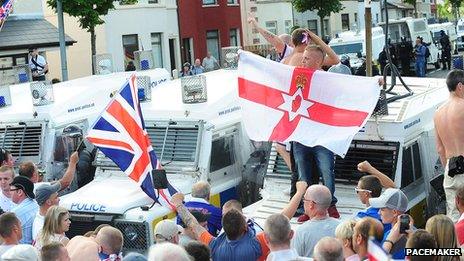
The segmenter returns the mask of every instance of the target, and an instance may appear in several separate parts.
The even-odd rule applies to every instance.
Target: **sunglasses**
[[[315,201],[310,199],[303,198],[302,200],[305,202],[311,202],[315,204],[319,204]]]
[[[371,194],[372,192],[372,191],[364,189],[361,189],[357,187],[354,189],[356,193],[363,192],[367,192]]]

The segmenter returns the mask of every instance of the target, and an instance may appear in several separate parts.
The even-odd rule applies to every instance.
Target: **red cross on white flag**
[[[274,62],[248,52],[240,52],[239,67],[239,91],[245,128],[250,138],[257,141],[276,141],[280,142],[297,141],[307,146],[321,145],[344,157],[354,136],[367,121],[377,102],[380,90],[377,79],[369,77],[362,77],[337,74],[289,66]]]

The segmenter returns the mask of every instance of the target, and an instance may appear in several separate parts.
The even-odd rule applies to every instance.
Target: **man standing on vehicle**
[[[437,149],[442,165],[445,166],[444,180],[443,184],[446,196],[447,206],[447,214],[455,223],[459,217],[459,213],[455,205],[455,198],[457,188],[464,183],[464,127],[464,114],[462,113],[464,110],[464,70],[453,70],[447,74],[446,82],[450,95],[448,101],[437,110],[434,119],[436,135],[436,141]]]
[[[321,146],[308,147],[298,142],[293,142],[293,157],[294,155],[296,169],[300,180],[305,181],[310,185],[313,176],[317,175],[312,168],[311,163],[308,159],[313,157],[317,171],[322,177],[324,185],[328,187],[331,193],[332,198],[330,206],[328,206],[328,212],[330,217],[339,218],[340,216],[338,211],[336,208],[337,198],[334,196],[335,192],[334,170],[335,162],[334,153],[326,148]],[[339,61],[338,56],[334,51],[317,36],[310,32],[311,39],[318,45],[308,45],[303,54],[303,58],[301,62],[302,67],[315,70],[321,70],[326,58]],[[299,217],[298,221],[302,222],[306,221],[310,218],[306,214]]]

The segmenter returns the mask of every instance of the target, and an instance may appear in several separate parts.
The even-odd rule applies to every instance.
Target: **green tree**
[[[459,17],[459,10],[461,6],[463,0],[448,0],[452,8],[455,20],[457,21]]]
[[[417,0],[403,0],[403,2],[409,4],[413,5],[414,9],[414,17],[417,18],[418,18],[417,5]]]
[[[290,30],[290,35],[294,32],[292,31],[296,31],[295,30],[300,28],[300,26],[296,25],[294,25]]]
[[[450,3],[449,0],[445,0],[443,4],[437,4],[437,13],[439,18],[447,18],[450,20],[454,18],[452,14],[452,8]]]
[[[77,17],[81,28],[86,30],[90,33],[91,37],[92,67],[92,71],[94,74],[94,64],[93,57],[96,53],[96,42],[95,27],[104,23],[101,17],[107,14],[109,10],[114,8],[114,0],[61,0],[63,7],[63,11],[73,17]],[[56,11],[56,4],[57,0],[47,0],[47,4]]]
[[[324,21],[324,17],[330,16],[331,13],[335,13],[339,12],[344,8],[340,0],[292,0],[293,5],[298,12],[313,11],[317,11],[317,15],[318,15],[320,19],[321,31],[321,36],[323,36],[324,24],[323,26]]]

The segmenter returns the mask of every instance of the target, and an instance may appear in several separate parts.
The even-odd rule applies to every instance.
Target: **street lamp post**
[[[57,9],[58,21],[59,39],[60,51],[61,65],[62,77],[62,81],[67,81],[68,79],[67,63],[66,48],[65,36],[64,27],[64,20],[63,15],[62,0],[57,0]]]
[[[366,52],[366,76],[371,77],[372,75],[372,21],[371,4],[371,0],[365,0],[365,30]]]

